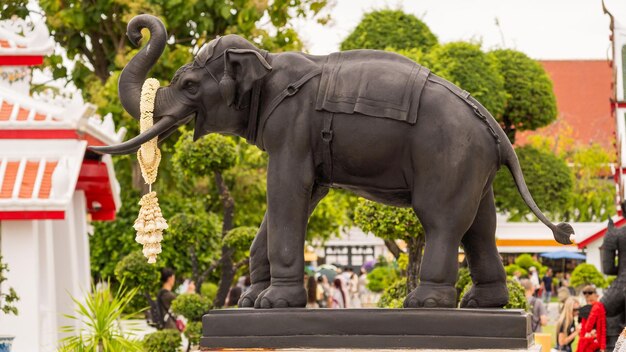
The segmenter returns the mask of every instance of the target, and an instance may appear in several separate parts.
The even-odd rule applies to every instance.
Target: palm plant
[[[74,297],[72,299],[76,305],[75,315],[64,315],[65,317],[77,321],[77,325],[63,326],[61,332],[73,334],[62,339],[59,351],[98,352],[121,351],[142,351],[141,341],[135,338],[135,333],[138,329],[132,326],[128,327],[123,331],[120,324],[121,320],[138,313],[128,314],[123,313],[133,298],[138,293],[138,288],[126,289],[122,283],[116,293],[112,292],[109,283],[100,288],[92,287],[92,292],[87,295],[84,302]]]

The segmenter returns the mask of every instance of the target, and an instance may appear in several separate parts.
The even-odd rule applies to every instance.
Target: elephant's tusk
[[[162,118],[147,131],[127,141],[117,145],[97,147],[89,147],[90,150],[100,154],[107,154],[118,155],[129,154],[137,151],[143,143],[152,139],[153,138],[158,136],[165,132],[169,132],[168,129],[174,125],[175,127],[175,119],[171,116],[166,116]]]

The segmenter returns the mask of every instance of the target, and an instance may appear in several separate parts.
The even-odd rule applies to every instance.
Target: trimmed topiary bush
[[[215,283],[211,282],[206,282],[201,284],[200,294],[211,302],[213,302],[217,294],[218,288],[218,287]]]
[[[425,52],[429,51],[433,46],[437,45],[438,40],[425,23],[413,15],[397,10],[386,9],[371,12],[364,15],[362,20],[353,31],[341,44],[341,50],[364,49],[371,49],[384,50],[388,48],[399,50],[416,48]]]
[[[509,292],[509,300],[508,304],[503,308],[508,309],[523,309],[529,311],[530,308],[527,301],[524,288],[516,281],[510,278],[507,278],[507,288]]]
[[[171,309],[174,314],[182,315],[190,321],[201,321],[202,317],[211,307],[211,303],[207,298],[195,293],[185,293],[180,295],[173,300],[171,305]]]
[[[579,288],[586,285],[594,285],[599,288],[604,288],[608,285],[604,277],[598,270],[595,266],[591,264],[584,263],[577,266],[572,273],[570,283],[572,287]]]
[[[184,334],[187,338],[188,339],[190,344],[193,345],[198,345],[202,336],[202,322],[200,321],[192,321],[187,323],[187,325],[185,329]]]
[[[149,334],[145,336],[143,341],[144,347],[144,351],[149,352],[179,352],[181,347],[182,341],[180,333],[176,330],[169,329],[165,329]]]
[[[402,308],[405,297],[408,295],[407,284],[407,279],[408,278],[404,277],[394,282],[391,286],[390,286],[385,289],[383,294],[377,304],[378,307],[383,308]]]
[[[370,291],[375,292],[382,292],[389,287],[398,279],[398,275],[397,270],[391,267],[387,266],[383,267],[381,266],[373,269],[367,276],[368,282],[367,287]]]
[[[521,273],[521,277],[528,277],[529,274],[527,270],[516,264],[511,264],[506,266],[505,265],[505,269],[507,276],[514,276],[514,274],[517,270]]]

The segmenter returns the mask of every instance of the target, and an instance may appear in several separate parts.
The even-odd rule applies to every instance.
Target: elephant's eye
[[[183,88],[189,93],[192,94],[196,94],[198,91],[198,84],[195,82],[191,81],[187,81],[183,84]]]

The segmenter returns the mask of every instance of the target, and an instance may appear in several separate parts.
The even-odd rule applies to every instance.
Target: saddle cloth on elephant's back
[[[330,54],[324,65],[317,98],[316,109],[336,113],[344,113],[351,114],[355,112],[374,117],[388,118],[414,124],[417,120],[417,115],[421,93],[429,75],[429,70],[402,56],[394,53],[370,50],[354,50]]]

